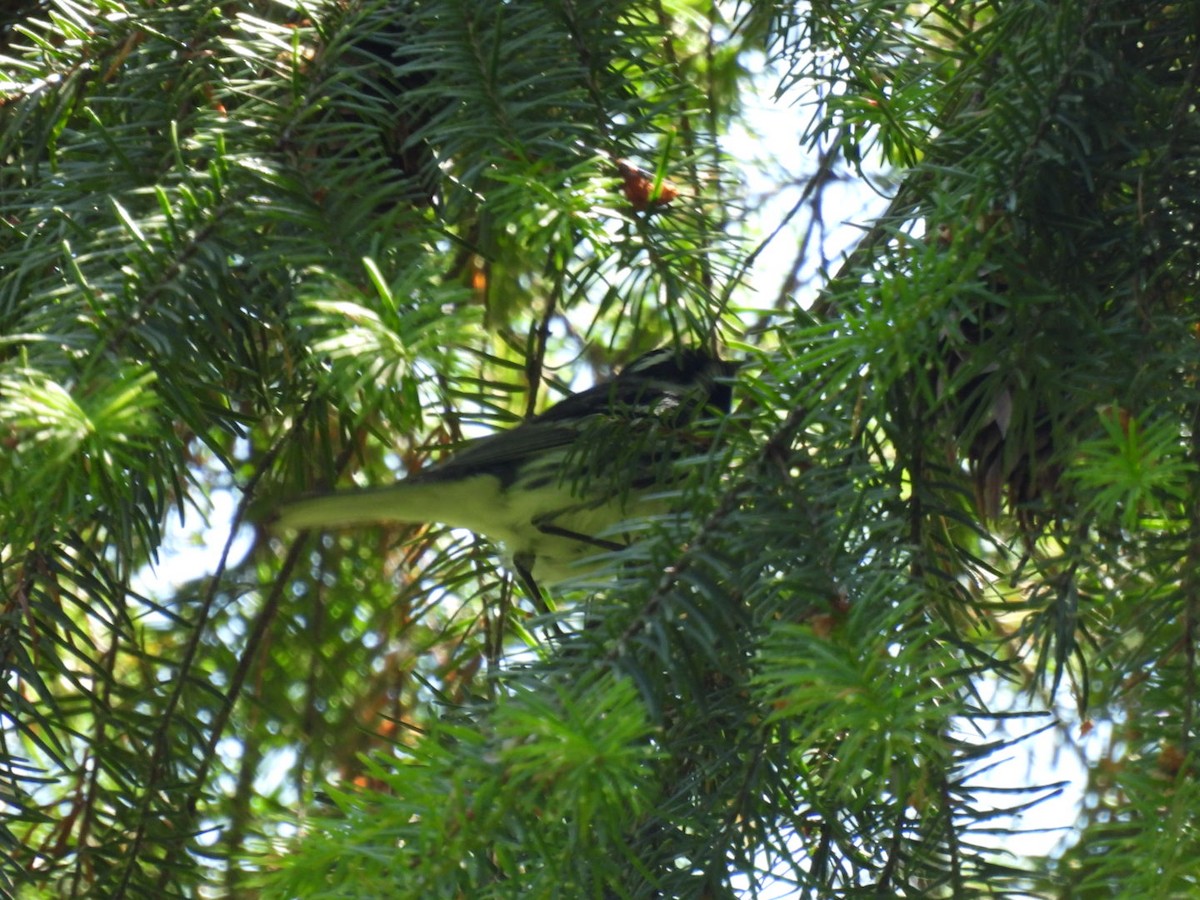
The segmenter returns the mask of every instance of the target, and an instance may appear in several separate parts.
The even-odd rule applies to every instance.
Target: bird
[[[541,587],[554,586],[589,572],[588,557],[625,548],[629,542],[616,532],[621,522],[670,510],[670,493],[681,477],[678,459],[703,454],[711,444],[712,425],[730,412],[735,365],[703,349],[662,347],[637,357],[610,380],[571,395],[515,427],[471,441],[452,456],[387,486],[350,489],[304,495],[281,505],[276,521],[281,528],[324,529],[387,521],[412,524],[437,523],[469,530],[500,546],[506,562],[534,598],[541,598]]]

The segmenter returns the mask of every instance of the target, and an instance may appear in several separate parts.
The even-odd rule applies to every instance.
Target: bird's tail
[[[276,522],[279,527],[300,529],[313,528],[333,528],[386,521],[412,524],[435,523],[478,529],[477,520],[481,506],[485,508],[491,498],[485,495],[495,487],[488,478],[476,478],[463,482],[408,480],[385,487],[344,490],[306,496],[286,503],[280,508]]]

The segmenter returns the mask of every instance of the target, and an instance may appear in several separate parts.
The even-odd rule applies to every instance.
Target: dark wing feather
[[[731,374],[732,366],[714,359],[702,351],[686,350],[678,354],[665,348],[644,355],[632,363],[613,379],[567,397],[540,414],[515,428],[473,441],[449,459],[410,477],[424,481],[452,479],[484,473],[498,477],[504,487],[511,485],[523,463],[550,450],[568,448],[601,414],[617,415],[630,421],[662,413],[666,408],[677,405],[685,394],[695,389],[697,377],[705,391],[696,399],[726,413],[729,408],[729,388],[727,384],[713,384],[714,376]]]
[[[449,459],[411,476],[410,480],[432,481],[462,478],[477,474],[489,474],[499,478],[504,487],[508,487],[515,479],[522,464],[530,458],[541,455],[547,451],[568,446],[578,437],[578,430],[568,425],[556,425],[533,419],[510,430],[497,433],[471,442]]]

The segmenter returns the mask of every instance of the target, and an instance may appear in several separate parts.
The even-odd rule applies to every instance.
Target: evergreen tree
[[[1200,259],[1200,4],[1079,0],[699,4],[685,0],[233,0],[227,3],[23,0],[0,11],[0,894],[15,896],[515,897],[1194,896],[1200,889],[1196,731],[1200,634],[1200,318],[1194,305]],[[270,528],[271,510],[313,487],[391,483],[482,432],[508,427],[657,345],[715,345],[739,361],[734,412],[687,468],[674,513],[632,524],[642,538],[580,583],[534,603],[483,541],[441,527],[391,525],[305,536]],[[1057,786],[987,782],[996,755],[1052,721],[1066,750],[1102,732],[1078,822],[1058,852],[1016,857],[1004,847]],[[147,590],[147,566],[173,574],[182,516],[230,530],[214,573]],[[830,251],[833,198],[850,181],[885,194],[887,206],[845,254]],[[730,157],[726,137],[755,126],[748,99],[765,84],[796,129],[760,135],[762,170]],[[763,176],[796,203],[755,233]],[[762,258],[794,237],[791,272],[776,289]]]

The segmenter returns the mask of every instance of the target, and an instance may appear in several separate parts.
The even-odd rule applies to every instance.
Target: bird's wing
[[[515,479],[517,468],[528,459],[554,449],[567,448],[584,434],[596,434],[588,431],[608,414],[631,420],[654,412],[654,403],[661,401],[664,395],[661,390],[648,390],[645,385],[616,379],[568,396],[542,413],[514,428],[472,441],[444,462],[435,465],[410,477],[430,481],[463,477],[482,472],[498,476],[505,488]]]
[[[617,431],[624,433],[639,420],[660,413],[663,405],[674,405],[678,400],[660,386],[619,378],[569,396],[535,417],[512,429],[473,441],[447,460],[409,477],[426,482],[455,479],[479,473],[491,474],[499,478],[503,487],[509,487],[523,463],[548,451],[568,448],[582,436],[592,442],[612,429],[594,430],[606,420],[619,420],[624,426]]]
[[[567,447],[579,437],[579,430],[575,427],[534,419],[512,429],[472,441],[447,460],[412,475],[409,479],[431,482],[464,478],[477,474],[489,474],[498,478],[505,488],[514,481],[522,463],[549,450]]]

